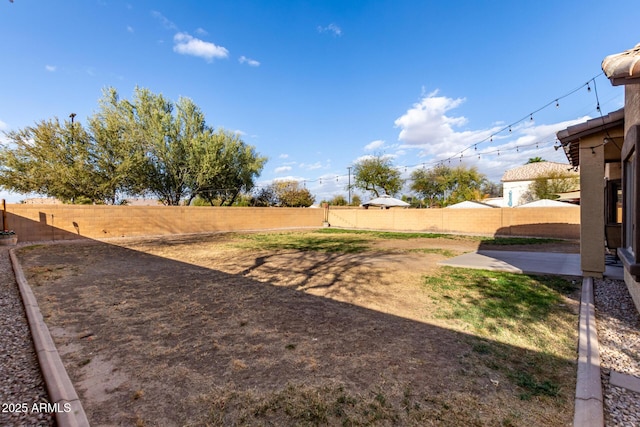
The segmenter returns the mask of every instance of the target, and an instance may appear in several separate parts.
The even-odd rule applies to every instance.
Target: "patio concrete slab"
[[[581,277],[582,273],[579,254],[574,254],[543,252],[507,251],[484,250],[465,254],[440,262],[439,264],[449,266],[529,274],[548,274]],[[606,265],[605,277],[622,278],[622,268],[614,265]]]

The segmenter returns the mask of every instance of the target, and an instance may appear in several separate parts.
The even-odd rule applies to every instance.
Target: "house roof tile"
[[[633,48],[621,53],[607,56],[602,62],[602,68],[605,74],[611,81],[612,85],[621,85],[634,82],[629,80],[636,80],[640,78],[640,44],[638,44]]]
[[[535,162],[511,169],[505,172],[501,180],[503,182],[526,181],[531,181],[540,178],[548,177],[559,173],[571,176],[579,176],[578,172],[573,171],[571,165],[562,163],[552,162]]]

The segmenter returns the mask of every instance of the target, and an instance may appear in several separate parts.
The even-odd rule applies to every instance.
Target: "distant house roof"
[[[383,195],[379,197],[368,201],[362,204],[362,206],[367,207],[371,206],[388,208],[393,207],[409,207],[410,204],[398,199],[392,197],[387,195]]]
[[[464,201],[462,202],[448,206],[445,208],[451,209],[451,208],[455,209],[460,208],[496,208],[496,206],[495,206],[477,201]]]
[[[604,72],[614,86],[634,82],[628,80],[637,80],[640,76],[640,44],[638,44],[633,48],[621,53],[607,56],[602,63],[602,68]]]
[[[547,199],[543,199],[517,206],[517,208],[525,208],[546,207],[578,207],[578,206],[570,203],[553,200]]]
[[[572,165],[554,162],[535,162],[511,169],[505,172],[501,180],[503,182],[526,181],[532,181],[538,178],[545,178],[560,173],[570,176],[578,176],[580,174],[570,169]]]

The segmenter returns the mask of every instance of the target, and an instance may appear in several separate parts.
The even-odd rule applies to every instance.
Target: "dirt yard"
[[[462,239],[361,240],[362,250],[321,251],[282,247],[275,249],[256,248],[241,234],[212,234],[99,242],[91,241],[21,247],[20,261],[92,425],[134,425],[157,426],[188,425],[496,425],[570,425],[573,417],[574,360],[553,360],[564,368],[550,374],[564,385],[559,397],[535,396],[527,401],[518,397],[518,384],[488,360],[481,340],[468,333],[454,330],[432,315],[435,304],[421,284],[424,275],[439,273],[438,260],[477,249],[481,242]],[[495,343],[515,360],[535,360],[543,364],[556,356]],[[510,246],[501,249],[576,252],[576,243],[559,242],[538,245]]]

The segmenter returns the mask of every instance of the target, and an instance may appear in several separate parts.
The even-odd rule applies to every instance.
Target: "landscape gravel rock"
[[[9,258],[7,247],[0,247],[0,426],[55,426],[55,421],[53,415],[47,412],[46,407],[40,405],[49,403],[47,391],[41,374],[24,310]]]
[[[612,386],[609,381],[612,371],[636,377],[640,382],[640,315],[636,309],[624,281],[606,278],[594,281],[594,299],[601,365],[601,374],[603,389],[605,426],[640,426],[640,393],[635,392],[619,387]]]

